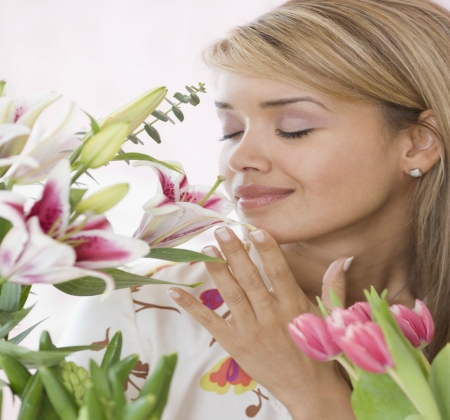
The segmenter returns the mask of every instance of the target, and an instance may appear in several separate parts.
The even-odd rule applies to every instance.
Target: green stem
[[[420,415],[421,414],[422,416],[426,416],[426,413],[423,413],[421,409],[417,404],[410,394],[409,392],[404,385],[403,382],[395,370],[391,368],[387,368],[387,372],[391,377],[397,384],[407,397],[413,405]]]
[[[226,178],[224,176],[220,175],[219,175],[215,184],[214,185],[205,197],[200,201],[197,204],[201,206],[206,202],[208,198],[212,195],[222,182],[224,182]]]
[[[89,168],[85,165],[81,165],[78,169],[74,176],[72,177],[71,184],[75,183],[75,181]]]
[[[425,356],[422,350],[417,350],[422,361],[424,365],[427,372],[429,373],[431,368],[431,366],[428,360]]]
[[[344,357],[346,356],[340,356],[335,359],[345,368],[345,369],[353,381],[357,382],[359,379],[358,375],[356,372],[356,371],[349,361]]]
[[[156,118],[150,123],[145,123],[150,126],[151,126],[156,123],[156,122],[160,120]],[[139,134],[145,130],[145,128],[143,128],[138,131],[133,133],[134,135],[138,135]],[[172,113],[172,108],[163,113],[166,115],[168,115],[171,111]],[[182,102],[179,102],[174,106],[178,107],[181,103]]]
[[[81,153],[83,147],[85,143],[84,141],[83,143],[78,146],[72,153],[69,158],[69,161],[71,165],[77,160]]]

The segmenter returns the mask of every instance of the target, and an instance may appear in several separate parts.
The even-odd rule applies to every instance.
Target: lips
[[[275,203],[288,197],[295,190],[282,188],[260,185],[249,185],[247,186],[239,186],[234,189],[234,195],[239,198],[238,204],[241,209],[251,209]]]

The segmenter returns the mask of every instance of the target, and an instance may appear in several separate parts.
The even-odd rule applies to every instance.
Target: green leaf
[[[416,412],[413,406],[403,392],[388,374],[375,374],[364,371],[357,368],[359,379],[355,386],[351,399],[354,412],[358,420],[403,420],[405,416]]]
[[[71,188],[70,191],[70,198],[69,196],[70,205],[71,209],[74,209],[79,203],[80,202],[87,191],[87,189]]]
[[[163,161],[161,161],[150,156],[142,153],[130,152],[115,156],[112,160],[113,161],[135,160],[136,161],[148,161],[160,164],[165,167],[169,169],[177,172],[181,174],[183,174],[182,170],[176,166],[170,164]]]
[[[427,420],[419,414],[413,414],[408,416],[403,420]]]
[[[14,312],[0,312],[0,338],[4,338],[18,323],[24,319],[26,315],[30,312],[34,305],[31,307]]]
[[[167,122],[169,120],[166,114],[161,111],[157,110],[156,110],[152,112],[151,115],[160,120],[164,122]]]
[[[41,366],[53,366],[59,364],[64,358],[73,353],[78,351],[95,349],[99,346],[76,346],[60,348],[54,351],[33,351],[4,340],[0,340],[0,354],[5,354],[13,357],[29,368],[37,368]]]
[[[0,217],[0,242],[2,242],[4,238],[9,231],[12,227],[12,223],[5,219]]]
[[[369,302],[371,306],[373,320],[381,327],[389,349],[393,358],[395,365],[395,371],[402,383],[403,389],[419,414],[425,416],[427,420],[440,420],[441,418],[438,407],[427,379],[426,369],[417,352],[406,338],[401,331],[390,310],[386,300],[386,293],[383,293],[381,300],[372,290],[372,295],[367,294]]]
[[[122,337],[122,333],[119,331],[115,333],[107,347],[101,363],[101,369],[105,371],[117,363],[120,359],[122,348],[123,339]]]
[[[100,130],[99,126],[97,122],[90,114],[85,111],[81,111],[83,112],[89,117],[92,131],[93,135],[97,134]]]
[[[196,95],[198,94],[192,93],[191,92],[190,99],[194,102],[195,106],[199,104],[200,102],[200,98]]]
[[[22,310],[27,300],[31,290],[31,285],[27,286],[22,286],[22,289],[20,297],[19,308],[17,309]]]
[[[152,126],[148,124],[144,124],[144,128],[148,135],[159,144],[161,143],[161,139],[158,131]]]
[[[9,339],[8,341],[11,343],[16,344],[18,344],[30,334],[35,328],[37,326],[48,318],[48,317],[38,322],[21,333],[14,337]]]
[[[432,362],[429,380],[440,411],[443,419],[450,419],[450,344],[447,344],[438,354]]]
[[[99,295],[103,293],[105,288],[105,284],[104,281],[98,278],[90,277],[85,277],[64,283],[54,284],[54,287],[67,294],[78,296],[88,296]],[[173,283],[137,275],[114,268],[113,269],[101,270],[113,276],[115,283],[115,289],[121,289],[144,285],[159,284],[174,285],[194,288],[203,283],[185,284]]]
[[[172,106],[172,111],[173,113],[177,118],[180,122],[184,121],[184,115],[182,111],[176,106]]]
[[[21,292],[22,288],[20,284],[11,283],[7,282],[2,285],[1,289],[0,300],[0,311],[5,312],[17,312],[19,308]]]
[[[189,97],[179,92],[178,92],[174,94],[173,97],[182,103],[183,103],[187,104],[188,102]]]
[[[190,94],[195,93],[195,90],[194,90],[190,87],[189,86],[185,86],[186,89]]]
[[[324,305],[320,297],[318,296],[316,296],[316,299],[318,303],[319,309],[320,309],[323,316],[325,317],[329,315],[328,311]]]
[[[343,304],[340,299],[339,297],[332,287],[330,287],[329,291],[330,295],[330,299],[332,307],[334,308],[336,307],[343,308]]]
[[[14,394],[21,396],[31,376],[31,375],[27,368],[21,363],[13,357],[6,355],[0,355],[0,362],[3,369],[7,377],[10,382],[10,388]]]
[[[184,249],[168,248],[153,248],[150,252],[145,258],[150,258],[163,260],[175,262],[211,262],[226,263],[226,261],[216,258],[208,256],[204,254],[189,250]]]
[[[157,403],[157,398],[153,395],[147,395],[139,398],[127,405],[124,409],[124,420],[148,420],[152,414],[154,410]]]
[[[131,134],[128,136],[128,140],[129,140],[135,144],[143,144],[137,136],[133,134]]]

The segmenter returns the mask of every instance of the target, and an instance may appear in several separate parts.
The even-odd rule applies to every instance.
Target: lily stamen
[[[204,198],[197,203],[198,205],[202,206],[216,190],[219,186],[220,184],[226,180],[225,176],[219,175],[216,182],[211,189],[205,196]]]

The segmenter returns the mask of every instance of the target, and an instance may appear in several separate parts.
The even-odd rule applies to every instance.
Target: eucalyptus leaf
[[[0,311],[5,312],[16,312],[19,310],[20,298],[22,290],[22,285],[13,283],[7,282],[2,285],[1,289],[0,300]]]
[[[198,105],[200,103],[200,99],[195,93],[191,93],[190,97],[195,104],[196,105]]]
[[[128,141],[129,140],[135,144],[139,144],[140,142],[139,138],[135,135],[134,134],[130,134],[128,137]]]
[[[152,112],[151,115],[163,122],[167,122],[169,120],[166,114],[163,112],[159,110],[156,110]]]
[[[48,318],[46,318],[38,322],[21,333],[14,337],[9,339],[8,341],[11,343],[16,344],[18,344],[26,338],[35,328],[37,326]]]
[[[357,368],[359,379],[354,388],[351,399],[353,408],[355,415],[358,420],[403,420],[405,416],[417,412],[409,400],[391,377],[387,374],[375,374],[364,371]]]
[[[98,348],[98,346],[76,346],[60,348],[54,351],[33,351],[4,340],[0,340],[0,354],[5,354],[14,357],[28,368],[37,368],[41,366],[53,366],[58,364],[66,357],[75,352],[85,350],[94,350]]]
[[[152,162],[157,163],[169,169],[177,172],[183,174],[182,170],[176,166],[170,164],[163,161],[161,161],[150,156],[142,153],[130,152],[118,155],[113,158],[112,161],[122,161],[126,160],[137,161],[148,161]]]
[[[450,344],[447,344],[438,354],[433,361],[431,368],[429,380],[440,411],[443,419],[450,419]]]
[[[0,242],[2,242],[4,238],[9,231],[12,227],[12,223],[5,219],[0,217]]]
[[[186,90],[190,93],[193,94],[191,93],[195,93],[195,89],[194,91],[191,87],[187,86],[185,86]]]
[[[168,248],[153,248],[150,252],[145,258],[150,258],[163,260],[175,262],[211,262],[226,263],[226,261],[216,258],[208,256],[204,254],[189,250],[184,249]]]
[[[188,104],[188,99],[189,97],[179,92],[178,92],[174,94],[173,97],[178,100],[182,103]]]
[[[145,124],[144,127],[145,130],[149,136],[159,144],[161,143],[161,139],[158,131],[152,126],[148,124]]]
[[[176,106],[174,106],[176,105],[172,106],[172,111],[173,113],[177,118],[181,123],[184,119],[184,115],[182,111]]]
[[[159,284],[174,285],[194,288],[204,283],[185,284],[173,283],[141,276],[123,271],[116,268],[103,270],[101,270],[111,275],[114,278],[116,290],[121,289],[153,284]],[[93,277],[84,277],[82,278],[63,283],[55,284],[54,285],[57,289],[67,294],[77,296],[91,296],[103,294],[105,288],[105,284],[103,280]]]

